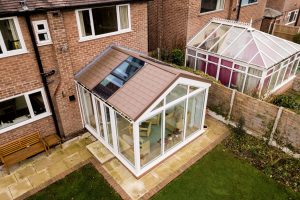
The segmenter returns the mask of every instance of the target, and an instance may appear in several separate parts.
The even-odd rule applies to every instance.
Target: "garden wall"
[[[225,119],[227,123],[237,124],[241,118],[244,118],[245,122],[244,128],[254,135],[262,138],[263,137],[269,140],[273,138],[271,142],[274,142],[281,147],[285,147],[295,152],[300,152],[300,115],[284,108],[281,114],[279,107],[269,103],[249,96],[221,85],[217,83],[213,83],[210,89],[208,100],[208,108]]]

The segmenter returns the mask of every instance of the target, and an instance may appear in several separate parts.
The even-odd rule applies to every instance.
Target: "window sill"
[[[3,58],[14,56],[20,55],[23,54],[30,53],[26,50],[28,49],[23,49],[25,50],[18,50],[16,51],[3,54],[0,55],[0,59]]]
[[[254,2],[256,3],[245,4],[247,5],[242,5],[241,8],[247,7],[251,6],[258,5],[258,2]]]
[[[284,25],[291,25],[295,23],[297,21],[291,21],[293,22],[289,22]]]
[[[83,42],[87,41],[94,40],[107,37],[113,36],[126,33],[132,32],[132,29],[128,29],[126,30],[115,32],[109,33],[95,36],[81,37],[80,36],[79,42]]]
[[[47,113],[49,112],[42,114],[33,118],[27,120],[11,126],[1,129],[0,130],[0,134],[3,134],[4,133],[12,130],[23,126],[34,122],[47,117],[51,116],[51,113]]]
[[[224,9],[219,9],[221,10],[216,10],[202,13],[201,12],[197,15],[200,16],[207,15],[216,13],[224,11]]]
[[[52,45],[53,43],[51,40],[50,42],[40,43],[39,43],[36,45],[40,47],[41,46]]]

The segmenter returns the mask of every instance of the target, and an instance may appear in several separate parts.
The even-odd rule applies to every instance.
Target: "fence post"
[[[283,107],[280,107],[277,114],[273,127],[269,140],[268,144],[271,145],[274,137],[274,135],[278,126],[279,121],[281,117],[283,111]]]
[[[230,107],[230,108],[227,118],[227,124],[229,124],[232,111],[233,107],[236,94],[236,90],[233,90],[231,98]]]

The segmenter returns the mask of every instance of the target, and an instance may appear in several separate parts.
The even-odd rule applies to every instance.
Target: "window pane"
[[[108,141],[109,145],[113,146],[112,132],[111,125],[111,121],[109,109],[108,107],[104,106],[105,111],[106,125],[107,131]]]
[[[183,132],[185,117],[185,105],[186,101],[184,101],[166,110],[165,123],[165,151],[166,151],[173,147],[177,144],[181,142],[182,142],[183,136]]]
[[[242,0],[241,5],[245,5],[257,2],[257,0]]]
[[[104,131],[103,127],[102,114],[100,104],[100,102],[96,101],[96,104],[98,116],[98,122],[100,134],[101,137],[104,138]]]
[[[5,20],[0,20],[0,31],[2,35],[7,51],[19,49],[23,48],[21,46],[21,45],[18,34],[16,30],[16,28],[13,19],[7,19]]]
[[[125,6],[119,6],[120,23],[120,28],[123,29],[128,29],[129,27],[129,20],[128,11],[128,7],[127,5]]]
[[[292,70],[293,66],[293,62],[289,64],[286,71],[285,75],[284,80],[287,80],[290,76],[290,74]]]
[[[201,3],[201,13],[209,12],[211,11],[223,9],[224,4],[224,0],[202,0]]]
[[[194,133],[202,128],[203,111],[204,107],[205,95],[205,91],[204,91],[194,96],[189,98],[188,108],[187,117],[186,135],[186,139],[187,138]]]
[[[29,97],[33,110],[35,115],[38,115],[46,112],[46,110],[43,99],[42,94],[41,92],[35,92],[37,93],[30,94]]]
[[[188,56],[188,57],[187,61],[186,66],[190,68],[195,69],[195,58],[191,56]]]
[[[118,31],[117,16],[116,7],[114,6],[110,7],[105,7],[92,9],[93,19],[94,23],[95,35],[99,35],[112,32]]]
[[[277,86],[282,83],[284,75],[286,70],[286,66],[280,70],[280,72],[276,86]]]
[[[89,92],[85,90],[84,91],[84,96],[86,105],[85,107],[85,111],[83,112],[86,112],[87,121],[86,123],[92,128],[96,131],[96,123],[94,111],[92,102],[92,98],[90,92]]]
[[[261,95],[262,97],[268,92],[269,84],[271,80],[271,76],[268,76],[265,80],[263,86]]]
[[[246,81],[245,87],[244,89],[244,93],[249,95],[254,96],[258,95],[259,90],[260,78],[256,78],[248,75]]]
[[[120,154],[122,154],[133,166],[134,164],[134,146],[133,133],[132,124],[120,115],[118,114],[116,114],[117,127],[118,139],[118,146]]]
[[[243,90],[243,86],[245,77],[245,74],[241,72],[233,71],[230,85],[230,88],[235,89],[239,91],[242,91]]]
[[[159,113],[153,117],[141,123],[139,127],[140,139],[140,156],[141,166],[145,165],[154,159],[161,155],[162,139],[162,113]]]
[[[127,60],[120,64],[117,68],[112,71],[112,75],[113,74],[122,79],[125,81],[126,81],[134,75],[137,71],[140,68],[144,65],[144,61],[142,61],[136,58],[130,57]]]
[[[120,79],[113,75],[108,75],[104,80],[99,83],[94,89],[94,91],[102,97],[102,98],[107,99],[113,94],[121,87],[124,85],[124,81]]]
[[[219,80],[223,85],[228,86],[229,86],[230,78],[231,74],[231,70],[223,67],[220,68],[219,76]]]
[[[204,74],[206,70],[206,66],[207,62],[200,59],[197,59],[196,71],[197,70],[199,70],[204,72]]]
[[[19,123],[27,120],[31,118],[27,105],[26,101],[24,96],[21,96],[19,97],[1,102],[0,103],[0,129],[2,129]]]
[[[206,73],[211,76],[215,78],[216,78],[217,72],[217,68],[218,68],[216,64],[210,63],[208,63],[207,66],[207,72]]]
[[[45,29],[44,24],[38,24],[37,26],[38,30],[44,30]]]
[[[92,35],[91,24],[90,19],[89,10],[83,10],[85,11],[81,11],[77,12],[79,13],[80,26],[81,32],[83,37],[86,36]]]
[[[177,99],[186,95],[187,95],[187,87],[186,85],[182,85],[181,84],[177,85],[167,96],[166,99],[166,103],[169,103]]]
[[[47,33],[40,33],[42,34],[38,34],[39,40],[41,41],[45,41],[49,40],[48,37]]]
[[[276,82],[277,79],[279,74],[279,71],[278,71],[276,72],[272,75],[272,76],[269,87],[269,91],[272,91],[274,89]]]

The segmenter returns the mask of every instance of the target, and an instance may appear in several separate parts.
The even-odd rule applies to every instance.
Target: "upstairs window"
[[[111,35],[129,31],[131,30],[130,19],[130,8],[129,3],[125,5],[109,6],[94,8],[78,10],[76,11],[77,15],[77,21],[79,30],[80,38],[83,40],[96,38],[98,37]]]
[[[258,0],[242,0],[241,5],[242,6],[251,4],[256,3],[257,3]]]
[[[286,18],[286,24],[290,24],[296,22],[298,15],[299,10],[298,12],[298,10],[294,10],[294,11],[289,12]]]
[[[50,44],[52,43],[49,29],[48,25],[47,20],[41,20],[37,21],[32,21],[34,29],[37,42],[38,45],[45,45]]]
[[[224,0],[201,0],[201,8],[200,13],[203,13],[215,11],[224,9]]]
[[[17,18],[15,17],[9,17],[7,18],[0,18],[0,58],[3,57],[14,55],[22,53],[25,53],[25,46],[20,29]]]

